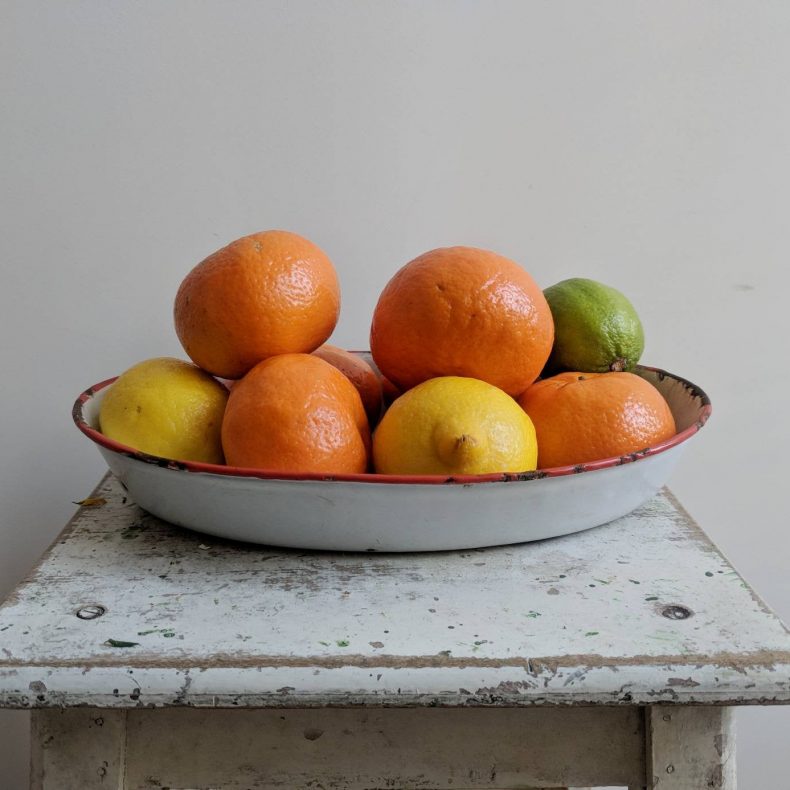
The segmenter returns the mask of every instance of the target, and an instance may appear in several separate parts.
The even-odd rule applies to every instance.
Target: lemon
[[[549,374],[565,371],[606,372],[611,371],[632,371],[644,350],[644,336],[641,322],[631,302],[617,289],[593,280],[582,278],[572,278],[555,284],[544,291],[554,319],[555,336],[552,352],[545,370]]]
[[[109,388],[101,403],[99,417],[100,431],[109,438],[146,453],[171,459],[222,464],[221,428],[228,392],[216,379],[192,364],[173,358],[154,358],[139,363],[122,374]]]
[[[474,378],[447,376],[429,379],[403,394],[388,409],[376,430],[373,440],[374,465],[377,472],[385,474],[477,474],[526,471],[536,469],[537,447],[535,429],[530,419],[513,398],[497,387]]]

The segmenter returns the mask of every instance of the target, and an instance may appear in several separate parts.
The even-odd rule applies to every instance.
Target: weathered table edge
[[[694,664],[668,665],[657,684],[655,666],[626,665],[585,669],[543,668],[534,674],[511,667],[445,667],[441,668],[353,667],[330,669],[318,666],[179,669],[163,667],[114,667],[94,668],[38,666],[0,667],[0,678],[6,690],[0,694],[0,707],[23,708],[89,706],[117,708],[185,706],[202,707],[450,707],[486,706],[507,707],[590,705],[790,705],[790,660],[772,667],[748,669],[748,689],[722,684],[722,669]],[[574,676],[586,671],[585,689],[575,693],[570,689]]]
[[[211,707],[457,707],[480,706],[515,707],[585,705],[790,705],[790,651],[764,651],[750,655],[690,656],[645,656],[643,662],[602,656],[518,657],[507,660],[424,656],[423,660],[398,656],[342,656],[342,661],[320,656],[294,662],[286,656],[266,657],[244,666],[219,656],[209,664],[190,670],[137,659],[124,664],[115,659],[102,666],[85,667],[74,662],[18,663],[0,659],[0,708],[24,709],[91,706],[113,708],[165,707],[180,706]],[[2,603],[13,601],[33,580],[56,546],[73,531],[83,509],[79,507],[22,581]],[[721,553],[671,491],[662,491],[695,529],[697,537]],[[771,608],[744,582],[759,608],[781,621]],[[569,688],[578,677],[585,677],[585,690],[575,693]],[[659,690],[640,692],[639,688],[655,688],[658,668],[664,678]],[[112,474],[108,470],[93,490],[94,496]],[[727,677],[738,681],[728,691]],[[327,690],[327,673],[333,685]],[[106,692],[94,691],[104,685]]]

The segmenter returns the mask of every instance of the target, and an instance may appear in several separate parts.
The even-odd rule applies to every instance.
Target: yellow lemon
[[[387,474],[481,474],[501,472],[521,472],[535,469],[537,462],[537,446],[535,429],[530,419],[513,398],[497,387],[474,378],[447,376],[430,379],[404,393],[390,406],[375,432],[373,442],[374,465],[377,472]]]
[[[153,358],[139,363],[122,374],[109,388],[101,403],[99,416],[100,430],[107,437],[146,453],[171,459],[223,464],[221,441],[221,426],[228,394],[224,386],[206,372],[187,362],[172,358]]]

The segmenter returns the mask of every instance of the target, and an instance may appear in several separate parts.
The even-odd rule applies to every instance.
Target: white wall
[[[715,416],[683,459],[671,485],[728,556],[785,619],[790,619],[790,594],[786,443],[790,435],[786,266],[790,223],[790,6],[782,2],[268,2],[41,2],[2,0],[0,4],[0,216],[2,419],[0,467],[0,596],[19,581],[103,471],[99,455],[69,422],[70,403],[80,390],[146,357],[181,353],[170,320],[176,285],[193,264],[230,239],[257,230],[280,226],[304,234],[326,249],[339,269],[345,303],[335,342],[364,347],[376,294],[399,265],[428,248],[457,243],[489,247],[522,261],[544,287],[572,274],[600,279],[624,290],[640,309],[648,335],[644,360],[684,374],[710,391]],[[790,710],[754,709],[740,713],[740,774],[743,787],[784,787]],[[0,717],[0,785],[9,790],[25,786],[26,713],[2,713]]]

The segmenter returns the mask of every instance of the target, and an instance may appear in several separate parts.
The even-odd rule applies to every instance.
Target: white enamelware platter
[[[106,462],[140,507],[170,523],[220,537],[266,545],[325,550],[384,552],[453,550],[517,543],[555,537],[595,527],[631,512],[652,497],[667,481],[687,443],[705,423],[711,412],[710,400],[700,388],[677,375],[640,365],[635,372],[657,387],[669,403],[678,431],[673,438],[634,454],[572,466],[515,474],[460,476],[308,475],[176,461],[147,455],[105,437],[97,430],[100,402],[114,378],[83,391],[73,406],[73,417],[77,427],[95,443]]]

